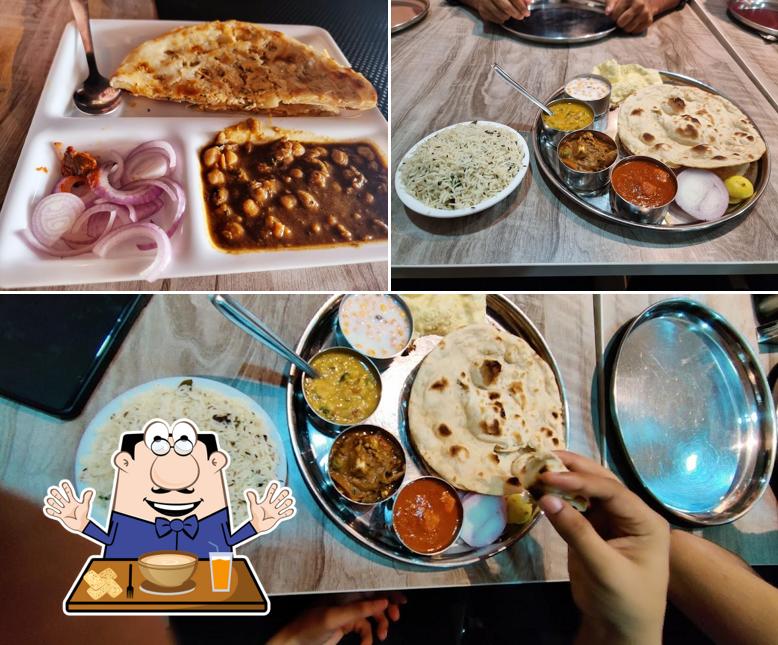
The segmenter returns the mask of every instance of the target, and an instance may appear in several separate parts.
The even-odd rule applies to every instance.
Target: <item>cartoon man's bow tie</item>
[[[178,519],[169,520],[164,518],[155,518],[155,529],[158,537],[163,537],[173,531],[177,533],[182,531],[190,538],[195,538],[199,528],[199,523],[198,519],[194,514],[182,520]]]

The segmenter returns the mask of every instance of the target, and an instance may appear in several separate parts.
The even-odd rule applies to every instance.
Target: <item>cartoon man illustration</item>
[[[209,552],[226,551],[271,531],[280,523],[292,518],[296,514],[295,501],[289,488],[280,488],[277,482],[270,482],[261,501],[254,490],[246,490],[250,519],[233,533],[224,470],[229,464],[229,456],[220,450],[216,434],[198,432],[196,425],[188,419],[180,419],[170,426],[162,419],[153,419],[144,426],[142,433],[124,433],[118,450],[112,457],[116,472],[109,521],[105,529],[89,518],[94,489],[87,489],[79,499],[68,480],[50,489],[43,510],[47,516],[58,521],[67,529],[103,545],[103,558],[134,559],[147,552],[162,550],[177,550],[191,552],[201,558],[208,558]]]

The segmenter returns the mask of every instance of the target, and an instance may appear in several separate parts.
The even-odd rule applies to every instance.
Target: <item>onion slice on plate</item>
[[[124,205],[129,204],[133,205],[140,204],[144,204],[152,201],[160,195],[162,191],[160,188],[150,185],[146,182],[136,182],[132,187],[128,186],[123,189],[117,189],[109,182],[109,165],[107,164],[100,167],[89,175],[90,184],[97,195],[106,200],[118,204]]]
[[[30,228],[32,234],[43,246],[51,246],[61,239],[63,235],[71,229],[75,221],[85,209],[83,201],[76,195],[66,192],[56,192],[41,199],[34,209],[31,217]]]
[[[146,179],[158,179],[165,176],[176,167],[176,155],[174,149],[167,141],[155,140],[139,145],[127,155],[123,176],[123,183]]]
[[[150,282],[156,281],[172,259],[172,245],[169,237],[162,228],[152,223],[141,222],[136,224],[123,227],[109,233],[101,239],[93,248],[94,253],[101,257],[105,257],[109,251],[118,245],[130,240],[137,240],[140,236],[152,240],[157,250],[153,262],[140,273],[140,277]]]
[[[723,216],[729,205],[729,193],[722,179],[714,173],[708,170],[687,168],[677,175],[678,188],[675,200],[678,206],[695,219],[706,221],[713,221]]]

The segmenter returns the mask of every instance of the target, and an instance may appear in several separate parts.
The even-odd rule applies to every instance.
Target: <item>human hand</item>
[[[248,489],[245,493],[248,503],[251,524],[259,535],[272,531],[278,523],[291,519],[296,513],[295,501],[290,489],[286,487],[281,487],[280,492],[276,493],[280,484],[276,481],[271,481],[268,485],[261,501],[259,502],[257,492]]]
[[[89,521],[89,514],[94,493],[93,489],[86,489],[80,499],[74,493],[71,483],[67,480],[62,480],[59,487],[53,485],[49,490],[43,508],[44,513],[49,517],[58,521],[71,531],[79,533],[84,531]]]
[[[590,509],[585,516],[557,497],[550,495],[542,497],[539,504],[554,527],[568,544],[568,564],[574,601],[582,613],[581,641],[642,644],[659,644],[661,640],[668,584],[670,533],[668,523],[617,480],[611,472],[593,461],[566,451],[556,451],[571,473],[544,473],[540,478],[547,484],[565,492],[590,499]]]
[[[405,596],[398,592],[392,592],[386,597],[360,601],[338,606],[319,606],[308,610],[280,631],[269,641],[268,645],[335,645],[347,634],[356,633],[360,638],[361,645],[373,645],[373,630],[369,619],[372,618],[376,624],[375,630],[379,640],[384,641],[388,635],[390,621],[397,622],[400,617],[399,605],[407,603]]]
[[[655,8],[652,0],[607,0],[605,10],[605,14],[611,16],[617,26],[627,33],[640,33],[644,31],[652,24],[655,13]]]
[[[512,18],[519,20],[529,17],[530,13],[528,7],[531,0],[462,0],[463,4],[467,5],[476,10],[484,21],[501,24]]]

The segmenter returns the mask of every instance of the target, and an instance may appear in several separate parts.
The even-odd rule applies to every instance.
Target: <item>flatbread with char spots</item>
[[[206,110],[243,110],[283,116],[330,115],[339,113],[341,109],[365,110],[376,106],[376,91],[361,74],[339,64],[326,52],[316,50],[280,32],[267,29],[255,24],[237,21],[216,21],[176,29],[157,38],[142,43],[125,58],[110,81],[111,85],[142,97],[190,103]]]
[[[489,323],[469,325],[450,334],[423,361],[415,378],[409,401],[409,430],[414,447],[431,469],[458,488],[484,494],[503,495],[523,490],[517,476],[512,473],[512,464],[519,455],[528,451],[560,449],[564,447],[564,411],[559,388],[552,369],[524,340]]]

